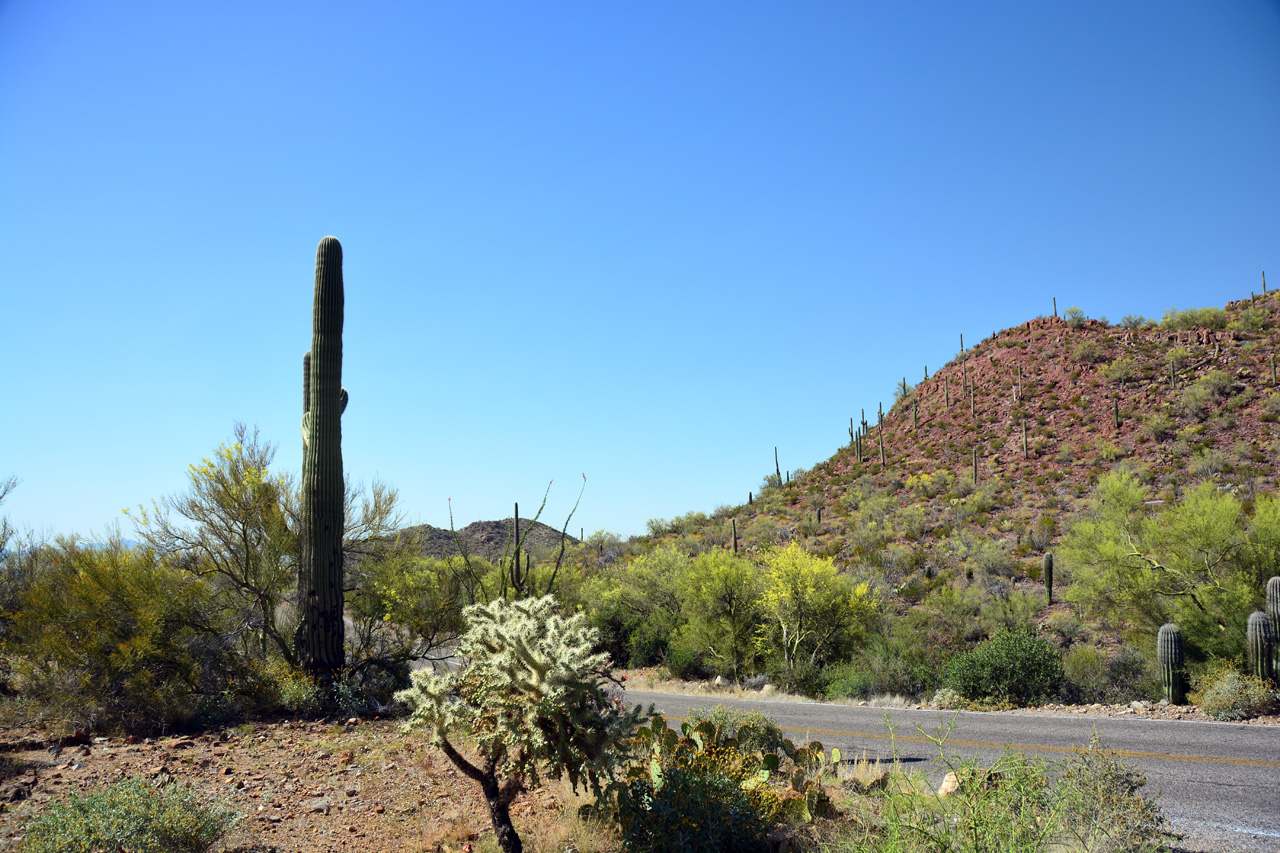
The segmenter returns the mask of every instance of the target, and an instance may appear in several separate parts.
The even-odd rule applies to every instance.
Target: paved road
[[[1148,777],[1147,794],[1158,794],[1160,806],[1175,831],[1185,835],[1179,846],[1188,851],[1280,851],[1280,728],[1221,723],[1114,718],[1085,718],[1073,715],[1026,715],[898,709],[887,712],[896,730],[892,741],[885,721],[886,709],[776,700],[743,700],[712,696],[666,694],[627,690],[628,701],[646,706],[651,703],[669,716],[683,716],[690,707],[711,707],[719,703],[760,711],[772,716],[791,739],[818,739],[827,747],[838,746],[844,754],[892,759],[895,746],[900,760],[929,774],[936,787],[945,773],[938,747],[923,735],[936,735],[955,719],[946,746],[947,754],[991,764],[1007,745],[1051,760],[1069,755],[1074,748],[1088,743],[1095,728],[1105,745],[1120,751]]]

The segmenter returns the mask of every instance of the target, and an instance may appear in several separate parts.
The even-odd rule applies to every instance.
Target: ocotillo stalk
[[[1026,422],[1024,418],[1022,421],[1022,447],[1024,455],[1024,460],[1029,459],[1028,451],[1027,432]]]
[[[1042,576],[1045,584],[1047,597],[1047,604],[1051,606],[1053,603],[1053,586],[1054,558],[1052,552],[1045,552],[1042,563]]]
[[[1172,705],[1182,705],[1185,701],[1185,684],[1183,672],[1184,656],[1182,638],[1179,626],[1174,623],[1167,623],[1160,628],[1157,640],[1157,660],[1160,671],[1165,701]]]
[[[337,239],[326,236],[317,248],[313,302],[313,330],[309,366],[304,383],[309,388],[307,410],[303,415],[304,453],[301,505],[301,548],[297,586],[300,620],[295,636],[299,662],[304,670],[328,687],[344,665],[344,571],[342,550],[344,527],[344,484],[341,447],[341,416],[347,397],[341,381],[344,300],[341,245]]]
[[[1272,635],[1267,614],[1261,611],[1255,611],[1248,617],[1246,636],[1249,666],[1252,675],[1264,681],[1272,681],[1273,674]]]
[[[1273,644],[1273,673],[1280,674],[1280,576],[1273,576],[1268,581],[1266,587],[1266,611],[1271,629]]]
[[[781,471],[778,460],[778,453],[776,445],[775,448],[775,470],[778,480],[778,484],[780,488],[782,485],[782,476]]]

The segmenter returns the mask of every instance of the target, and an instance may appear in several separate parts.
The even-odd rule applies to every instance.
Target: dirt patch
[[[461,851],[490,832],[488,812],[476,784],[459,773],[420,733],[403,734],[394,720],[354,720],[340,724],[319,722],[285,722],[249,725],[191,736],[144,740],[98,737],[52,749],[37,731],[0,729],[0,781],[15,790],[0,812],[0,851],[20,850],[26,822],[50,803],[135,774],[183,785],[227,800],[245,816],[218,849],[242,853],[348,851],[403,853]],[[543,827],[561,808],[555,786],[525,795],[511,809],[521,835]]]

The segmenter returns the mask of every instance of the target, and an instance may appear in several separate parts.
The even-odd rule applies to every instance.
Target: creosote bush
[[[65,803],[50,803],[28,826],[23,853],[91,853],[122,850],[132,853],[202,853],[232,828],[239,818],[228,805],[199,796],[189,789],[172,784],[160,787],[141,777],[133,777],[87,794],[71,794]]]
[[[1003,631],[969,651],[953,658],[947,670],[946,685],[969,700],[993,698],[1025,703],[1039,698],[1055,696],[1059,690],[1063,674],[1061,654],[1053,645],[1030,630],[1023,628]]]

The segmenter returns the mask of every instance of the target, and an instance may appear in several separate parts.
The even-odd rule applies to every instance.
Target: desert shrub
[[[1263,331],[1266,325],[1267,315],[1264,311],[1254,308],[1246,308],[1239,315],[1236,320],[1228,324],[1228,328],[1237,331],[1247,333],[1255,333]]]
[[[1122,317],[1121,322],[1121,326],[1127,329],[1138,329],[1144,326],[1149,321],[1143,315],[1133,314],[1127,314]]]
[[[1083,703],[1102,702],[1107,696],[1108,687],[1107,656],[1105,650],[1091,645],[1076,645],[1065,652],[1063,656],[1063,665],[1066,695],[1072,701]]]
[[[1212,393],[1215,398],[1226,397],[1236,382],[1224,371],[1214,369],[1209,371],[1197,380],[1196,384],[1205,388]]]
[[[703,720],[709,720],[725,738],[734,738],[738,743],[738,748],[747,753],[764,753],[775,752],[782,744],[783,739],[782,732],[773,718],[758,711],[746,711],[720,704],[709,710],[692,706],[686,715],[689,725],[695,727]]]
[[[202,797],[189,789],[175,785],[159,787],[142,777],[132,777],[87,794],[72,793],[64,803],[51,803],[28,825],[24,853],[90,853],[109,850],[126,850],[130,853],[202,853],[229,831],[238,818],[229,805]]]
[[[1068,327],[1075,329],[1082,327],[1088,319],[1083,310],[1076,306],[1072,306],[1065,311],[1063,317],[1064,321]]]
[[[1227,466],[1227,457],[1223,452],[1213,449],[1207,449],[1197,454],[1190,464],[1191,473],[1198,478],[1211,477],[1225,470]]]
[[[1113,361],[1102,368],[1103,376],[1110,382],[1123,384],[1132,380],[1135,374],[1135,367],[1132,358],[1122,357]]]
[[[864,698],[875,693],[875,676],[864,668],[850,664],[841,664],[829,668],[827,675],[827,682],[824,692],[825,697],[829,700],[845,698]]]
[[[1061,655],[1053,645],[1026,628],[1000,631],[992,638],[953,659],[947,670],[946,685],[969,699],[997,698],[1022,703],[1038,698],[1056,695],[1060,686],[1063,673]]]
[[[991,636],[1002,630],[1024,629],[1032,627],[1036,618],[1044,604],[1044,598],[1041,594],[1008,589],[1006,584],[1000,584],[1000,588],[992,596],[981,604],[979,622],[984,631]]]
[[[1171,330],[1183,330],[1196,328],[1223,329],[1227,326],[1227,314],[1223,309],[1215,307],[1193,308],[1180,311],[1174,306],[1164,312],[1160,325]]]
[[[1097,342],[1092,340],[1086,340],[1081,342],[1073,349],[1072,356],[1073,360],[1079,363],[1086,364],[1096,364],[1102,362],[1106,356],[1105,351],[1101,345]]]
[[[1212,391],[1203,385],[1196,383],[1185,388],[1178,397],[1177,406],[1179,413],[1186,417],[1193,418],[1199,421],[1205,418],[1208,408],[1216,398]]]
[[[1068,850],[1149,853],[1163,849],[1164,821],[1156,804],[1139,793],[1147,780],[1095,741],[1066,762],[1050,763],[1007,750],[993,766],[984,769],[974,760],[959,762],[943,753],[942,759],[960,785],[955,793],[941,798],[934,795],[924,779],[912,784],[891,785],[854,804],[856,834],[832,849],[851,853],[951,851],[961,853],[1014,850],[1025,851]],[[943,749],[944,736],[932,739]]]
[[[1147,417],[1143,423],[1142,432],[1155,441],[1164,441],[1174,434],[1176,426],[1173,420],[1163,413],[1156,413]]]
[[[1266,682],[1253,676],[1240,673],[1236,661],[1220,660],[1212,664],[1207,670],[1194,680],[1189,698],[1211,719],[1222,721],[1242,720],[1270,713],[1280,701],[1280,695]]]
[[[202,693],[218,694],[243,684],[242,660],[229,647],[217,621],[207,581],[173,567],[148,548],[127,548],[116,537],[105,545],[90,547],[66,542],[53,553],[47,573],[27,589],[19,612],[12,616],[12,660],[28,695],[45,706],[53,716],[75,728],[121,727],[145,733],[180,725],[195,716]]]

